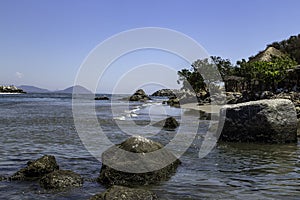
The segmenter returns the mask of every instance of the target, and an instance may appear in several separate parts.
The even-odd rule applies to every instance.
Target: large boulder
[[[150,100],[152,99],[148,96],[146,94],[144,91],[145,90],[140,89],[138,90],[131,96],[130,95],[129,101],[145,101]]]
[[[102,154],[102,167],[97,181],[105,185],[119,185],[128,186],[147,185],[156,183],[160,181],[166,180],[174,174],[180,162],[174,155],[164,148],[162,144],[140,136],[134,136],[119,144],[110,148]]]
[[[48,155],[46,155],[36,160],[28,162],[26,167],[21,169],[12,176],[9,178],[12,180],[18,180],[35,179],[39,178],[47,174],[59,169],[59,167],[54,156]]]
[[[271,143],[288,143],[297,142],[297,121],[296,112],[293,104],[290,100],[282,99],[276,99],[272,100],[264,100],[254,101],[232,105],[226,105],[221,108],[221,116],[225,116],[224,126],[218,141],[235,142],[248,142]]]
[[[100,194],[98,194],[90,198],[90,200],[154,200],[158,199],[155,193],[152,192],[147,190],[142,189],[130,188],[122,186],[113,186],[106,191]]]
[[[83,182],[83,178],[78,174],[69,170],[57,170],[42,177],[39,182],[41,187],[47,189],[62,189],[72,187],[78,187],[82,186]]]

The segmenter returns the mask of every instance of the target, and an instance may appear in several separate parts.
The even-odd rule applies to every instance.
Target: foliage
[[[220,57],[211,57],[211,59],[206,58],[204,59],[199,59],[192,63],[191,68],[189,69],[182,69],[182,70],[178,72],[179,78],[179,82],[183,82],[183,88],[188,88],[192,87],[192,88],[195,92],[206,91],[211,87],[213,87],[212,83],[213,84],[215,85],[221,81],[224,76],[232,72],[233,71],[233,67],[231,63],[228,59],[223,59]]]
[[[244,77],[249,85],[253,85],[253,81],[258,81],[261,87],[260,90],[266,89],[270,89],[275,90],[276,87],[279,82],[283,80],[286,76],[286,71],[296,65],[297,63],[293,60],[287,56],[282,56],[284,57],[273,57],[270,62],[264,61],[247,62],[243,60],[237,63],[240,67],[240,75]]]

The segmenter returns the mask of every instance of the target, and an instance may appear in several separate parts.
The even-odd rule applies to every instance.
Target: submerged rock
[[[219,141],[234,142],[249,142],[272,143],[288,143],[297,142],[297,120],[295,108],[293,104],[290,100],[282,99],[276,99],[272,100],[262,100],[232,105],[225,105],[221,110],[221,116],[225,116],[224,126],[220,136]]]
[[[175,118],[173,117],[169,117],[165,119],[158,122],[153,125],[154,126],[161,127],[168,130],[172,130],[176,129],[179,125],[179,124]]]
[[[94,100],[110,100],[109,97],[105,96],[98,96],[100,97],[95,97]]]
[[[102,154],[102,167],[97,181],[105,185],[117,185],[130,186],[154,184],[160,181],[167,180],[176,170],[180,162],[172,153],[163,148],[163,145],[159,143],[139,136],[135,136],[128,139],[120,144],[110,148]]]
[[[90,198],[90,200],[154,200],[158,199],[155,193],[152,192],[147,190],[142,189],[130,188],[122,186],[115,186],[117,185],[113,186],[106,191],[100,194],[98,194]]]
[[[59,169],[59,166],[57,165],[55,157],[50,155],[46,155],[34,161],[30,161],[27,163],[27,167],[21,169],[12,176],[9,178],[12,180],[19,180],[34,179],[42,177],[42,176],[52,172]]]
[[[42,177],[39,182],[41,187],[42,187],[46,189],[60,189],[72,187],[78,187],[82,186],[83,182],[83,178],[78,174],[69,170],[57,170]]]
[[[152,99],[148,96],[146,94],[144,91],[145,90],[140,89],[138,90],[131,96],[130,95],[129,101],[145,101],[150,100]]]

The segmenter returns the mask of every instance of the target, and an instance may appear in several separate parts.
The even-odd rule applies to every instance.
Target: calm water
[[[103,186],[90,180],[98,177],[101,166],[101,162],[94,158],[83,145],[75,129],[72,112],[72,100],[70,95],[64,94],[26,94],[24,95],[0,95],[0,175],[8,176],[25,166],[26,162],[46,154],[50,154],[55,156],[61,169],[69,169],[81,174],[86,180],[82,188],[71,189],[62,192],[42,190],[36,182],[0,181],[0,199],[51,199],[55,200],[74,199],[87,199],[93,195],[106,190]],[[196,138],[194,143],[181,158],[182,164],[178,169],[176,174],[169,180],[153,186],[147,186],[147,188],[157,193],[161,199],[284,199],[300,199],[300,145],[258,145],[220,144],[207,156],[202,159],[198,158],[198,142]],[[117,126],[115,122],[122,122],[127,131],[145,136],[166,144],[174,137],[175,131],[161,131],[156,134],[132,127],[126,123],[130,117],[134,119],[136,124],[141,126],[149,125],[150,120],[158,120],[163,117],[159,104],[155,101],[149,104],[133,103],[129,106],[117,96],[112,102],[118,112],[114,113],[110,112],[110,105],[109,101],[96,102],[96,114],[103,130],[109,139],[115,143],[122,141],[129,136]],[[166,113],[172,115],[180,120],[181,110],[165,106]],[[197,138],[201,138],[207,126],[207,121],[201,121]],[[197,116],[190,113],[184,113],[190,119],[190,123],[198,122]],[[188,123],[180,125],[188,132],[190,127]],[[87,105],[94,102],[86,100],[82,106]]]

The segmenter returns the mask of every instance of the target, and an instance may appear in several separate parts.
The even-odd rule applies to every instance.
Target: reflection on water
[[[87,199],[94,194],[106,190],[102,185],[89,180],[98,177],[101,163],[90,154],[82,144],[74,126],[71,107],[71,99],[69,95],[54,94],[27,94],[22,96],[10,95],[0,97],[0,175],[9,176],[25,165],[28,160],[35,159],[45,154],[55,155],[59,164],[62,169],[69,169],[81,174],[86,180],[82,188],[78,188],[62,192],[48,191],[42,190],[36,182],[12,182],[4,181],[0,182],[0,193],[0,199],[51,199],[55,200],[74,199]],[[182,164],[175,175],[168,181],[152,186],[146,186],[146,188],[155,191],[161,199],[300,199],[300,165],[299,161],[300,145],[289,144],[285,145],[273,145],[235,144],[221,143],[203,159],[198,158],[199,145],[208,125],[208,121],[201,121],[197,136],[192,145],[181,158]],[[102,129],[110,140],[114,143],[118,143],[128,137],[128,133],[124,133],[113,119],[109,102],[96,102],[96,113]],[[127,104],[119,100],[112,101],[120,108],[119,116],[128,115],[133,108],[136,115],[133,120],[143,123],[149,119],[148,110],[149,106],[139,103],[131,104],[129,110]],[[122,124],[133,134],[139,134],[156,140],[164,144],[168,144],[170,140],[174,138],[175,132],[165,130],[144,132],[127,124],[125,119]],[[152,109],[153,115],[158,120],[162,116],[159,110]],[[200,117],[194,114],[188,113],[191,124]],[[179,110],[173,110],[171,114],[180,120]],[[189,124],[181,124],[188,131]],[[184,137],[182,141],[184,146]]]

